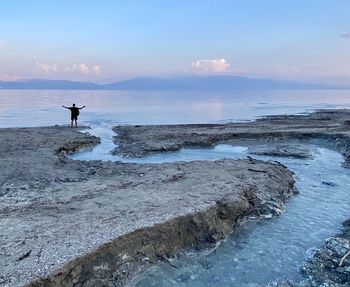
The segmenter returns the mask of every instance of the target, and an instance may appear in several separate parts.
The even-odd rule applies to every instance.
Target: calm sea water
[[[82,111],[79,119],[80,123],[94,126],[120,124],[159,124],[182,123],[196,123],[245,120],[265,115],[291,113],[301,113],[321,108],[333,108],[350,107],[350,91],[314,91],[310,90],[276,91],[254,91],[216,92],[181,92],[149,91],[145,92],[135,91],[48,91],[26,90],[0,90],[0,127],[40,126],[69,124],[70,119],[69,112],[60,106],[64,105],[68,106],[75,102],[78,106],[87,105],[86,109]]]

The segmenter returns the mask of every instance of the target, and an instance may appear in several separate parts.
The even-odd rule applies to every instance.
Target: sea
[[[70,123],[70,114],[62,105],[69,106],[74,103],[78,106],[87,106],[81,113],[79,119],[79,124],[96,126],[103,125],[128,124],[169,124],[192,123],[216,123],[249,120],[266,115],[307,113],[317,109],[332,108],[350,108],[350,90],[289,90],[213,92],[179,91],[108,91],[34,90],[0,90],[0,127],[27,127],[61,125],[66,125]]]

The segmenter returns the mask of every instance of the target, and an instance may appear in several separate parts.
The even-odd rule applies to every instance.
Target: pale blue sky
[[[165,76],[195,74],[234,74],[255,77],[284,78],[308,80],[317,78],[350,77],[350,1],[346,0],[219,0],[215,1],[203,0],[156,0],[93,1],[83,0],[69,1],[2,0],[0,4],[0,79],[35,78],[44,78],[101,81],[119,80],[139,76]]]

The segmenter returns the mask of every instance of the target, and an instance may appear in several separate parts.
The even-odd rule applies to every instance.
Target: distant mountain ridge
[[[12,81],[0,81],[0,89],[31,89],[36,90],[34,89],[43,90],[89,90],[100,89],[100,85],[93,83],[85,82],[81,82],[65,80],[49,80],[33,79],[35,80]]]
[[[268,79],[256,79],[225,75],[219,76],[191,76],[163,78],[151,77],[143,77],[106,84],[100,84],[88,82],[84,82],[64,80],[44,80],[40,79],[16,81],[0,81],[0,89],[25,89],[48,90],[255,90],[294,89],[350,89],[350,85],[332,85],[312,83],[305,83]]]

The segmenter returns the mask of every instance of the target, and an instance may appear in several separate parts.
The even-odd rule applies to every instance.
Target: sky
[[[190,75],[227,74],[259,78],[296,79],[306,81],[316,80],[350,82],[350,0],[344,0],[203,0],[99,0],[26,0],[0,0],[0,80],[35,79],[61,79],[103,82],[117,81],[142,76],[160,76],[164,77]]]

